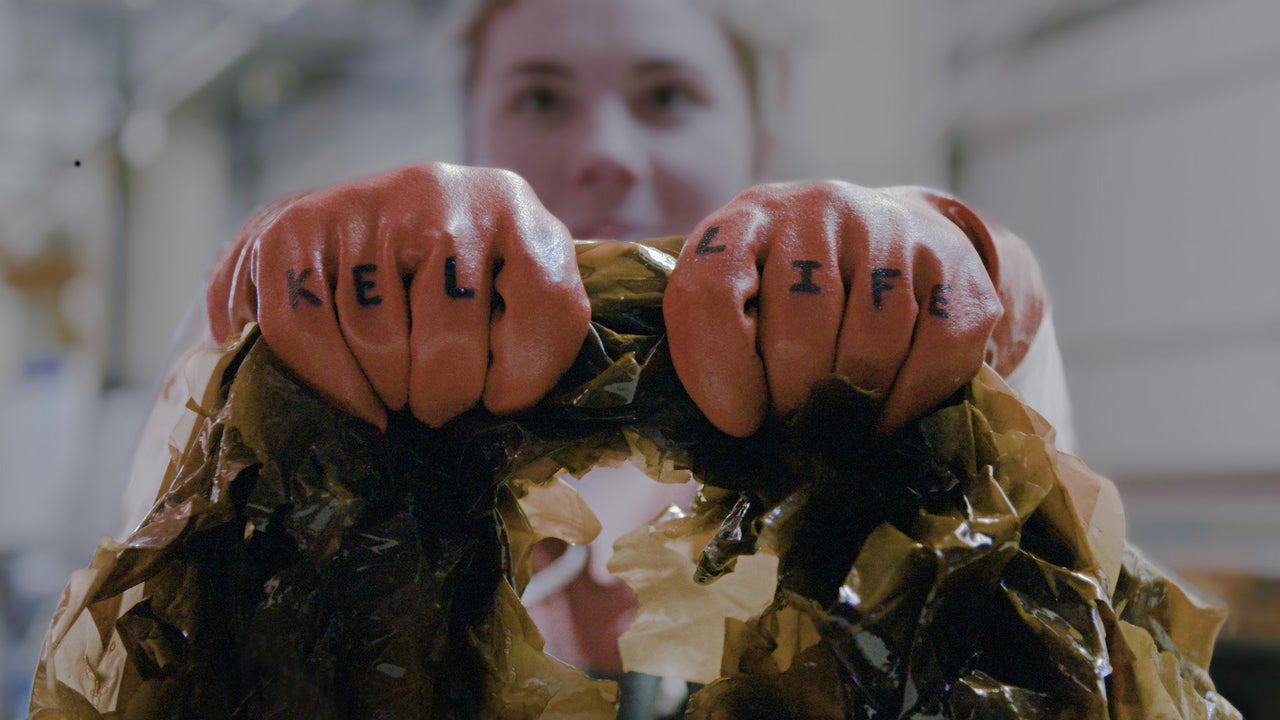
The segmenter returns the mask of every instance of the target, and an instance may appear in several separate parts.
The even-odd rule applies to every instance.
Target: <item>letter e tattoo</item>
[[[353,267],[354,284],[356,299],[360,306],[372,306],[381,304],[383,298],[379,295],[372,295],[368,293],[375,288],[377,283],[368,277],[374,274],[379,266],[375,264],[363,264]]]

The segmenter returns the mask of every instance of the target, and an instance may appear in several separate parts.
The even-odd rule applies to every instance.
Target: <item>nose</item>
[[[646,160],[641,143],[641,130],[622,99],[617,97],[601,98],[583,117],[584,125],[571,162],[571,176],[576,185],[625,191],[641,180],[646,171]]]

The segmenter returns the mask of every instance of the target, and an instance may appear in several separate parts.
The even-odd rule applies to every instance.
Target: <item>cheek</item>
[[[486,165],[510,170],[522,176],[532,187],[536,195],[546,204],[557,194],[557,188],[564,185],[561,176],[564,170],[564,140],[560,133],[552,133],[530,127],[526,124],[499,116],[479,126],[476,131],[483,134],[473,145],[484,148],[484,152],[473,153],[472,161]]]
[[[659,157],[655,159],[654,185],[668,220],[678,225],[671,230],[685,234],[707,215],[719,208],[752,184],[756,149],[753,130],[748,122],[733,118],[706,118],[707,122],[685,128],[670,137]]]

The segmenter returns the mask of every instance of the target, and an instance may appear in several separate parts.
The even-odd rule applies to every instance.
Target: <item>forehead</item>
[[[735,72],[736,68],[730,42],[716,21],[689,0],[515,0],[491,19],[480,49],[481,64],[491,71],[502,72],[518,68],[530,62],[552,62],[565,65],[597,68],[656,60],[671,61],[707,73]]]

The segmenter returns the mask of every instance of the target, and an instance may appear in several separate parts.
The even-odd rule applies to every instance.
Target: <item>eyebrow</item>
[[[637,72],[643,74],[676,70],[685,70],[688,66],[680,61],[668,59],[652,59],[640,63],[636,68]]]
[[[518,65],[509,71],[510,76],[552,77],[570,79],[575,75],[574,70],[570,67],[554,61],[544,60],[532,60]],[[678,60],[663,58],[657,58],[640,62],[635,66],[634,73],[640,75],[660,74],[671,72],[677,72],[688,73],[693,71],[687,64]]]
[[[531,61],[522,64],[514,68],[511,72],[512,75],[526,75],[541,76],[564,77],[571,77],[573,73],[571,69],[563,65],[554,62],[546,61]]]

